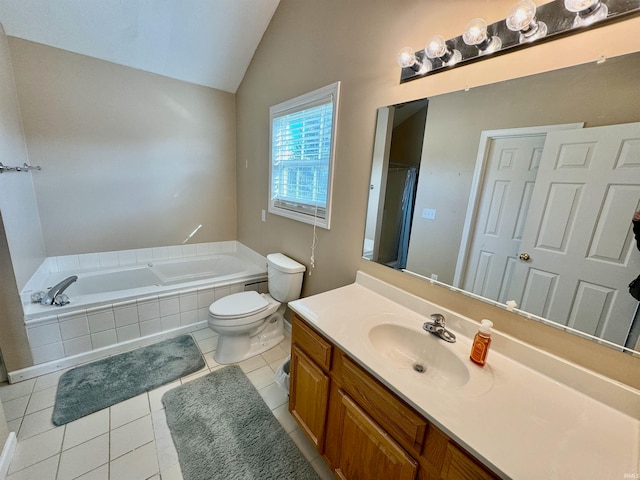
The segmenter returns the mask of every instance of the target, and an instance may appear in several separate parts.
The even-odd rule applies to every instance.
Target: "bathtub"
[[[25,325],[34,364],[47,366],[45,370],[38,370],[37,374],[81,363],[172,336],[206,327],[209,304],[229,294],[251,289],[263,293],[267,292],[266,259],[240,244],[225,242],[223,253],[211,254],[212,247],[199,250],[200,255],[195,256],[162,259],[109,267],[66,269],[69,265],[87,266],[81,261],[75,264],[66,257],[57,257],[57,264],[65,267],[57,269],[55,259],[45,263],[22,292]],[[29,303],[31,292],[44,291],[72,274],[79,278],[63,292],[71,299],[69,304],[60,307]],[[12,382],[30,377],[13,373]]]

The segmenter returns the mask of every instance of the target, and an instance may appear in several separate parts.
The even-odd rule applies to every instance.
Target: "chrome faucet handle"
[[[433,321],[435,325],[444,327],[445,325],[445,319],[444,315],[437,313],[435,313],[430,315],[430,316]]]

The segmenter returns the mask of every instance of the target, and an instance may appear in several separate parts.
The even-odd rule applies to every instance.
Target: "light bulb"
[[[407,46],[402,48],[398,53],[397,58],[397,62],[400,67],[404,68],[411,67],[415,64],[417,60],[413,49]]]
[[[419,74],[424,74],[431,70],[431,63],[425,60],[421,62],[416,56],[412,47],[406,46],[401,49],[398,53],[397,57],[397,61],[398,65],[402,68],[410,68]]]
[[[608,7],[599,0],[564,0],[564,5],[567,10],[576,14],[573,25],[574,27],[591,25],[592,24],[607,17],[608,13]]]
[[[462,60],[462,54],[457,50],[452,50],[447,46],[443,37],[439,35],[434,35],[427,43],[425,47],[425,53],[427,57],[432,59],[439,58],[445,66],[451,66]]]
[[[531,0],[522,0],[514,5],[506,19],[506,24],[509,29],[520,33],[519,43],[531,42],[546,35],[547,31],[547,25],[543,22],[537,21],[535,17],[536,11],[536,4]]]
[[[462,37],[464,42],[468,45],[475,46],[479,49],[481,55],[494,52],[500,49],[502,45],[501,39],[496,36],[489,37],[487,31],[487,24],[485,20],[481,18],[477,18],[469,21],[465,28],[465,32]]]

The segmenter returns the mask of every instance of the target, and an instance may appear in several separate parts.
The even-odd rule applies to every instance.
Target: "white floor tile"
[[[314,469],[318,474],[322,480],[335,480],[335,476],[326,463],[322,458],[323,457],[318,457],[310,463]]]
[[[109,409],[102,410],[76,420],[67,424],[63,445],[63,450],[67,450],[87,441],[109,432]]]
[[[207,375],[212,372],[206,367],[201,370],[197,372],[182,378],[181,379],[181,383],[184,384],[188,382],[202,377]]]
[[[105,464],[77,478],[77,480],[108,480],[109,474],[109,465]]]
[[[59,371],[44,375],[37,378],[35,384],[34,388],[34,392],[46,389],[52,387],[57,387],[60,377],[70,369],[65,369]]]
[[[287,433],[291,433],[298,425],[295,420],[291,415],[288,410],[288,404],[285,404],[272,410],[273,414],[282,426]]]
[[[220,367],[220,364],[215,361],[213,354],[213,352],[211,352],[203,355],[204,358],[208,368],[212,370],[215,368]]]
[[[63,452],[61,456],[59,470],[57,480],[71,480],[109,462],[109,435],[105,434],[101,436],[88,441]]]
[[[21,425],[18,436],[18,440],[21,441],[33,436],[55,428],[51,420],[52,417],[53,407],[50,407],[32,414],[25,415],[24,419]]]
[[[113,460],[146,444],[154,440],[154,433],[151,419],[151,415],[147,415],[111,431],[110,434],[110,460]]]
[[[164,409],[153,413],[152,417],[157,454],[159,467],[161,471],[165,470],[178,463],[178,455],[168,426],[166,422],[166,417]]]
[[[181,385],[180,379],[157,388],[148,392],[149,397],[149,401],[151,412],[158,410],[165,408],[164,407],[161,401],[162,396],[168,391],[176,387]],[[208,372],[208,368],[206,371]]]
[[[170,467],[165,470],[161,470],[161,480],[183,480],[182,472],[181,471],[180,466],[177,464]]]
[[[277,383],[272,383],[259,390],[259,393],[269,408],[272,410],[284,404],[288,404],[288,395]]]
[[[248,378],[252,383],[255,387],[255,388],[259,390],[274,382],[274,373],[272,369],[268,366],[263,367],[258,369],[250,372],[246,374]]]
[[[14,474],[8,476],[6,480],[56,480],[56,476],[59,459],[59,455],[55,455],[32,466],[24,469]]]
[[[245,374],[251,372],[260,368],[267,365],[264,359],[259,355],[257,355],[241,362],[239,364],[240,367]]]
[[[125,401],[111,407],[111,429],[114,429],[139,418],[149,414],[150,412],[149,402],[147,392]]]
[[[48,431],[34,436],[20,442],[18,442],[15,453],[9,468],[9,473],[11,474],[49,458],[59,453],[61,449],[64,428],[60,427]]]
[[[198,330],[191,333],[192,336],[196,342],[210,337],[217,336],[217,335],[214,331],[209,328],[203,328],[205,329]]]
[[[9,421],[15,420],[24,416],[30,397],[31,396],[27,395],[6,401],[3,401],[3,408],[6,420]]]
[[[266,362],[270,364],[274,363],[281,364],[288,355],[288,353],[278,345],[277,346],[261,354],[261,355]]]
[[[50,407],[54,406],[55,402],[57,387],[54,386],[32,393],[30,400],[27,407],[26,414],[33,413],[44,409]]]
[[[34,386],[36,382],[36,378],[12,384],[5,383],[0,385],[0,401],[4,402],[28,395],[32,393]]]
[[[151,443],[120,457],[110,463],[110,480],[145,480],[157,473],[159,471],[155,448],[155,442]]]
[[[319,455],[319,453],[304,433],[300,428],[295,428],[289,435],[294,442],[298,447],[303,455],[309,462],[313,462]]]
[[[214,336],[203,339],[197,341],[198,347],[200,348],[201,352],[206,353],[211,352],[216,350],[218,341],[218,335]]]

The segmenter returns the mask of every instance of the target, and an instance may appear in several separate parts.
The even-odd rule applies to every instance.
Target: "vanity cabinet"
[[[346,480],[362,480],[388,478],[399,480],[480,480],[497,478],[437,428],[310,326],[294,313],[292,323],[292,354],[290,384],[289,410],[338,478]]]

